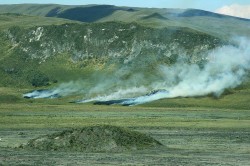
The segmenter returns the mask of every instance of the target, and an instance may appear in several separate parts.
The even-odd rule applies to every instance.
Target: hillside
[[[249,37],[250,20],[226,16],[204,11],[191,9],[186,10],[170,9],[129,8],[106,5],[72,6],[50,5],[1,5],[1,12],[9,11],[9,13],[0,15],[1,22],[0,41],[2,46],[0,50],[0,77],[5,78],[0,81],[0,86],[15,87],[58,87],[47,91],[52,96],[61,97],[77,93],[84,93],[87,98],[98,96],[103,100],[102,95],[110,95],[111,100],[126,97],[133,97],[144,96],[152,91],[166,90],[166,97],[177,97],[212,95],[219,96],[227,89],[235,88],[242,83],[249,68],[249,63],[247,57],[248,41],[240,36]],[[226,65],[222,62],[232,58],[230,65]],[[219,86],[215,83],[222,80],[226,83]],[[245,59],[247,63],[243,64],[238,59]],[[101,12],[93,17],[93,11]],[[190,82],[196,81],[196,85],[191,85]],[[177,92],[171,95],[173,89]],[[155,96],[157,100],[163,97]],[[177,89],[184,89],[181,93]],[[32,16],[21,14],[31,14]],[[133,91],[128,91],[132,87]],[[98,99],[86,100],[93,101]]]
[[[108,21],[135,22],[148,26],[153,27],[165,27],[172,26],[185,27],[204,32],[225,38],[229,36],[237,34],[243,36],[249,36],[249,20],[240,18],[223,15],[218,14],[206,11],[194,9],[189,9],[185,10],[181,9],[170,9],[146,8],[142,8],[120,7],[109,5],[95,5],[77,6],[73,6],[50,4],[45,5],[29,4],[20,4],[16,5],[0,5],[0,13],[15,13],[38,16],[51,17],[63,18],[85,22],[104,22]],[[233,28],[233,32],[231,31]]]
[[[75,79],[88,71],[101,70],[105,71],[107,69],[112,72],[125,65],[135,73],[139,72],[142,70],[149,73],[153,73],[154,69],[160,64],[174,64],[180,54],[182,58],[187,57],[189,63],[196,63],[202,65],[206,60],[206,51],[227,43],[223,40],[205,33],[182,27],[152,28],[135,23],[107,22],[86,24],[53,18],[46,19],[42,17],[29,16],[10,14],[1,14],[0,18],[5,21],[1,22],[1,41],[2,45],[1,50],[1,68],[0,73],[5,79],[1,80],[1,85],[15,86],[34,85],[32,79],[39,79],[44,82],[35,86],[46,85],[50,82],[72,80],[72,76]],[[61,72],[70,73],[68,78],[60,74]]]
[[[57,18],[52,18],[35,16],[18,14],[12,13],[3,13],[5,14],[0,14],[0,30],[5,30],[9,28],[14,26],[18,26],[23,28],[27,28],[36,26],[55,25],[59,25],[67,23],[80,23],[80,22],[68,20]]]

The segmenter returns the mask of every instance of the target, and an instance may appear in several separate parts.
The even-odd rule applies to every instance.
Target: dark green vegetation
[[[33,99],[27,100],[22,98],[22,94],[32,90],[36,87],[43,88],[49,88],[70,80],[89,79],[90,86],[102,81],[119,69],[129,69],[129,73],[124,73],[120,79],[125,82],[133,75],[143,71],[146,78],[155,78],[156,65],[162,64],[169,66],[175,63],[181,54],[188,64],[198,64],[201,68],[206,61],[205,57],[208,51],[226,44],[232,44],[229,38],[233,35],[250,37],[249,20],[218,15],[198,10],[148,9],[107,6],[71,6],[49,5],[16,5],[8,6],[2,5],[0,9],[1,13],[10,13],[0,15],[0,143],[0,165],[123,165],[249,165],[250,151],[250,111],[250,84],[248,78],[242,85],[235,89],[228,89],[219,99],[212,96],[189,98],[181,98],[165,99],[135,107],[107,106],[101,106],[89,104],[74,104],[69,102],[80,98],[81,96],[73,95],[69,97],[54,99]],[[31,140],[37,138],[56,138],[54,132],[66,137],[70,131],[80,133],[82,128],[88,129],[98,125],[106,125],[119,126],[113,130],[121,131],[119,127],[143,133],[155,139],[164,145],[155,148],[131,150],[125,152],[107,153],[92,153],[70,151],[53,151],[48,147],[46,152],[35,149],[18,148],[21,144],[26,144]],[[127,144],[126,139],[120,142]],[[87,15],[80,15],[83,11]],[[96,9],[101,12],[96,14]],[[71,20],[84,21],[79,22]],[[90,149],[95,147],[91,145]],[[73,19],[68,20],[62,18]]]
[[[70,151],[77,152],[75,151],[88,152],[119,152],[131,150],[144,149],[153,147],[158,148],[161,144],[157,141],[150,137],[144,134],[119,127],[111,126],[90,126],[92,127],[87,127],[80,129],[66,130],[62,132],[36,138],[29,141],[26,145],[22,145],[21,148],[35,149],[51,151]]]

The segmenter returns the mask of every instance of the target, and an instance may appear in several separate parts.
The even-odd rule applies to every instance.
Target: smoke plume
[[[165,98],[167,98],[201,96],[212,94],[218,97],[227,89],[234,88],[240,85],[246,77],[250,69],[250,41],[245,38],[238,38],[233,45],[228,45],[216,48],[208,53],[206,58],[207,62],[203,65],[186,63],[185,58],[180,58],[174,65],[159,65],[154,76],[149,76],[142,72],[134,74],[127,79],[123,79],[132,69],[123,68],[119,70],[112,75],[106,75],[102,76],[93,75],[90,79],[67,83],[51,90],[41,91],[35,91],[24,95],[25,97],[40,98],[51,98],[59,96],[64,96],[76,94],[81,94],[84,96],[82,100],[75,101],[78,103],[82,103],[95,101],[98,104],[108,104],[135,105]]]
[[[218,14],[222,14],[238,17],[250,19],[250,5],[245,5],[234,4],[227,6],[223,6],[223,7],[216,10],[215,12],[220,13]]]

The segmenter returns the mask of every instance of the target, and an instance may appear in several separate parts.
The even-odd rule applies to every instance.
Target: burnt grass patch
[[[92,126],[86,127],[79,129],[72,129],[66,130],[52,134],[39,137],[31,140],[27,144],[19,146],[20,148],[29,149],[34,149],[48,151],[67,151],[88,152],[121,152],[135,150],[141,150],[151,148],[156,148],[164,145],[153,138],[145,134],[135,131],[130,130],[125,128],[113,126],[108,126]]]

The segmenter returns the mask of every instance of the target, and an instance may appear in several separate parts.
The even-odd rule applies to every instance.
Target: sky
[[[39,1],[35,0],[0,0],[0,4],[9,4],[32,3],[41,3],[46,4],[50,3],[57,4],[76,5],[97,4],[107,4],[121,6],[144,7],[169,8],[180,8],[184,9],[189,8],[201,9],[218,13],[232,15],[241,17],[250,18],[250,0],[43,0]]]

